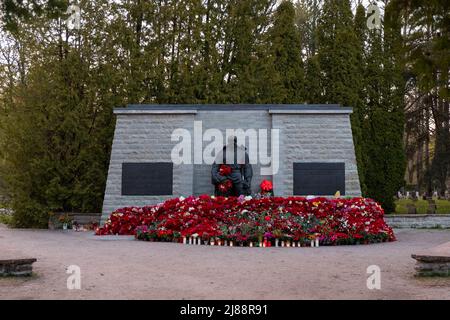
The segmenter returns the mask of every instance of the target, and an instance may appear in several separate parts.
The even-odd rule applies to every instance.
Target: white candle
[[[225,240],[224,245],[224,246],[228,246],[228,240]]]
[[[262,242],[259,242],[259,247],[263,247]]]
[[[286,243],[286,246],[289,247],[290,247],[290,243],[289,239]]]
[[[183,237],[183,244],[187,245],[186,244],[187,242],[186,241],[186,237]]]
[[[275,239],[275,247],[278,247],[279,245],[279,239]]]
[[[311,240],[311,247],[314,247],[314,240]]]
[[[319,247],[319,239],[317,238],[316,237],[315,242],[316,247]]]
[[[211,245],[214,246],[215,244],[214,239],[211,239]]]
[[[218,244],[216,245],[221,246],[221,240],[219,238],[218,243]]]
[[[230,241],[230,247],[233,247],[233,241]]]
[[[249,246],[252,247],[253,247],[253,242],[250,242]]]
[[[285,242],[283,241],[281,241],[281,247],[285,247]]]
[[[189,245],[192,245],[192,242],[193,238],[191,237],[189,237]]]

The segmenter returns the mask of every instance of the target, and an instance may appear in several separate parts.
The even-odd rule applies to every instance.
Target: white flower
[[[194,233],[196,234],[192,234],[192,237],[197,238],[198,237],[198,233]]]
[[[315,196],[309,195],[305,198],[308,200],[310,200],[316,198]]]
[[[246,201],[248,201],[252,199],[252,196],[248,195],[250,196],[245,196],[244,199]]]
[[[180,196],[179,199],[179,201],[182,201],[186,199],[182,196]]]
[[[195,208],[191,207],[190,206],[188,210],[191,211],[195,210]]]

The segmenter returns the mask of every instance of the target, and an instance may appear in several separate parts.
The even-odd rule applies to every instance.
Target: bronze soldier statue
[[[217,156],[212,168],[212,182],[215,187],[215,196],[230,196],[251,195],[252,166],[249,162],[249,157],[244,146],[237,146],[237,137],[232,137],[229,142]]]

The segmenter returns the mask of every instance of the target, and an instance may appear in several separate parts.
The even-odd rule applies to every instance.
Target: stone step
[[[32,276],[32,264],[38,260],[35,258],[24,258],[14,259],[8,258],[10,259],[0,259],[0,276]]]
[[[450,242],[447,242],[438,246],[416,253],[417,254],[412,254],[412,258],[416,260],[416,264],[415,268],[418,276],[450,276]]]

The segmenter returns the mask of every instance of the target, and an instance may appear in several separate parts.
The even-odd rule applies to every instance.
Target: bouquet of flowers
[[[268,195],[272,196],[273,194],[273,185],[271,181],[267,180],[263,180],[260,185],[261,193],[263,195]]]
[[[226,193],[230,191],[233,186],[232,181],[228,179],[223,182],[219,184],[218,188],[220,192],[225,194]]]
[[[219,184],[218,188],[220,192],[224,194],[230,191],[233,186],[232,181],[228,179],[225,180],[225,181]],[[219,169],[219,173],[220,175],[225,177],[229,176],[232,172],[232,170],[230,166],[225,164],[222,164]]]
[[[231,174],[232,172],[232,170],[230,166],[225,164],[222,164],[219,169],[219,174],[225,177]]]

